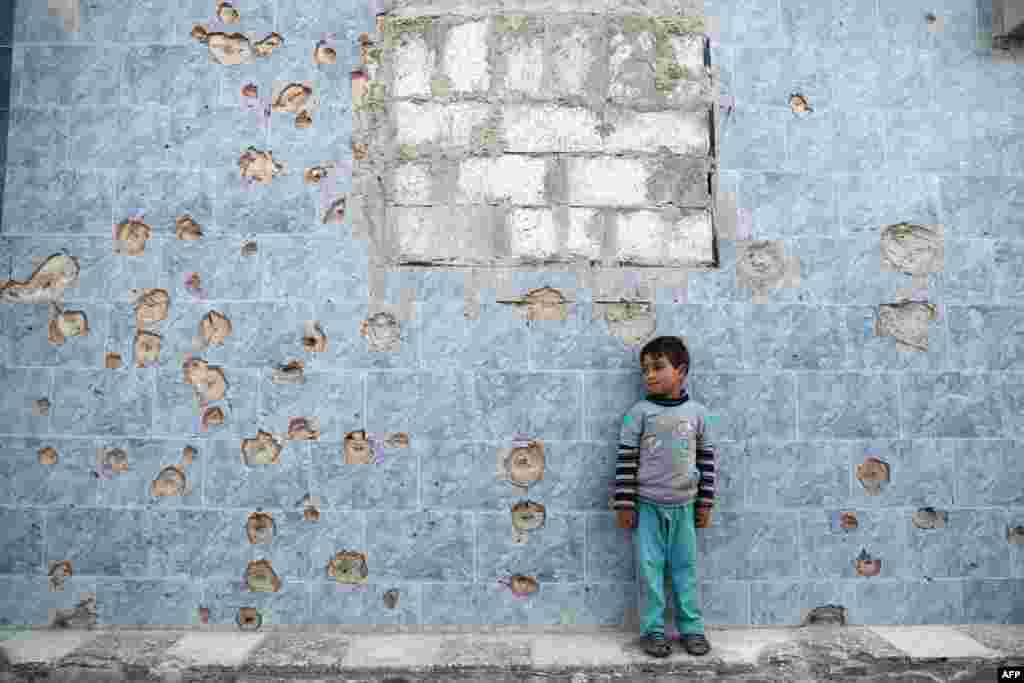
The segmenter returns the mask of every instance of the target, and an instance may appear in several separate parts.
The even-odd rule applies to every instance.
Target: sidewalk
[[[707,629],[713,650],[704,657],[689,656],[676,641],[670,658],[655,661],[640,650],[637,634],[606,630],[583,633],[500,630],[465,632],[353,632],[334,627],[310,627],[303,631],[278,627],[253,633],[205,627],[175,630],[102,629],[86,630],[31,630],[0,642],[0,683],[19,681],[212,681],[263,682],[285,680],[385,683],[446,682],[510,683],[514,681],[581,683],[623,681],[642,683],[700,680],[791,683],[825,681],[940,683],[995,683],[998,665],[1024,665],[1024,625],[894,626],[819,626],[782,628],[719,627]]]

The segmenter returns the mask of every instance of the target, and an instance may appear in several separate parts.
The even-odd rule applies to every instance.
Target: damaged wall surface
[[[622,416],[644,393],[638,350],[655,335],[680,335],[691,350],[690,396],[709,408],[719,468],[713,526],[697,531],[700,592],[706,624],[872,623],[1020,623],[1024,617],[1024,419],[1024,58],[991,45],[992,12],[973,0],[909,3],[772,0],[518,0],[431,0],[384,3],[247,0],[169,4],[16,0],[13,6],[10,94],[0,245],[0,622],[41,626],[216,624],[249,631],[275,624],[426,627],[500,625],[635,628],[637,601],[631,532],[618,529],[609,504]]]

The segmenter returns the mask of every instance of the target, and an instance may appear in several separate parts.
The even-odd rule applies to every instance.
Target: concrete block
[[[488,65],[488,46],[487,39],[491,22],[486,20],[466,23],[451,27],[446,36],[443,51],[443,71],[449,82],[449,93],[456,94],[485,93],[490,89],[491,78]]]
[[[588,108],[554,105],[525,105],[507,104],[502,107],[499,128],[499,139],[503,140],[507,151],[511,153],[568,153],[597,152],[603,149],[602,138],[597,129],[602,121],[597,113]]]
[[[973,657],[992,658],[999,657],[1001,653],[986,647],[971,638],[948,626],[921,626],[911,627],[889,626],[871,626],[870,630],[914,658],[962,658]]]

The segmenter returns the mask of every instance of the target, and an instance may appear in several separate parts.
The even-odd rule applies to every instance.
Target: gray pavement
[[[566,681],[572,683],[607,681],[849,681],[994,682],[998,666],[1024,666],[1024,625],[866,626],[819,625],[804,627],[709,627],[708,636],[714,649],[705,657],[688,656],[677,641],[670,657],[658,661],[642,653],[636,634],[612,630],[560,632],[516,629],[463,632],[420,631],[357,633],[324,627],[278,628],[249,632],[213,627],[172,630],[92,629],[37,629],[11,634],[1,643],[0,681],[278,681],[283,680],[411,683],[418,681]]]

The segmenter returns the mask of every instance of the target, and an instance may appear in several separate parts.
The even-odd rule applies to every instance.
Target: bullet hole
[[[257,512],[249,515],[246,527],[247,536],[251,544],[268,544],[272,542],[275,531],[275,525],[271,514],[264,512]]]
[[[543,478],[545,466],[545,457],[543,443],[537,440],[525,442],[526,445],[514,447],[510,449],[498,449],[498,474],[515,485],[526,488],[530,483],[538,481]]]
[[[499,302],[526,308],[527,318],[530,321],[544,320],[563,321],[567,319],[567,300],[559,290],[548,287],[543,287],[529,291],[522,299],[503,301]]]
[[[180,464],[178,465],[173,465],[162,468],[158,475],[151,483],[151,495],[155,497],[167,497],[187,495],[191,492],[184,470],[184,466]]]
[[[303,385],[305,380],[304,377],[304,363],[300,360],[292,360],[286,364],[273,369],[272,378],[272,383],[280,385]]]
[[[202,423],[204,427],[215,426],[220,426],[224,424],[225,418],[223,411],[220,407],[213,407],[206,409],[202,417]]]
[[[135,299],[136,328],[143,328],[162,321],[166,319],[168,315],[170,299],[168,292],[163,289],[144,289],[131,291]]]
[[[305,110],[307,102],[313,91],[311,86],[311,82],[303,83],[296,83],[292,82],[285,86],[274,100],[271,107],[273,112],[298,114]]]
[[[947,513],[943,511],[937,511],[931,507],[924,507],[918,509],[912,516],[913,523],[917,528],[924,529],[938,529],[945,528],[947,521]]]
[[[847,609],[839,605],[828,604],[814,608],[808,611],[803,620],[802,626],[813,625],[820,625],[824,624],[845,626],[847,622]]]
[[[244,580],[250,591],[255,592],[278,592],[282,585],[281,581],[273,570],[270,560],[264,560],[249,561]]]
[[[327,566],[327,577],[335,579],[338,583],[355,584],[365,584],[368,576],[367,554],[354,551],[343,550],[335,554],[334,558],[330,559]]]
[[[308,111],[303,110],[296,116],[295,123],[295,127],[302,130],[307,129],[312,126],[313,120]]]
[[[100,448],[97,460],[98,467],[109,467],[111,472],[127,472],[129,468],[128,454],[123,448]]]
[[[282,46],[284,42],[282,37],[277,32],[273,32],[265,38],[253,44],[253,48],[259,57],[267,57],[271,55],[274,49]]]
[[[836,532],[843,531],[851,531],[858,528],[858,520],[855,512],[834,512],[832,516],[832,530]]]
[[[608,324],[610,333],[621,339],[630,346],[635,346],[651,336],[656,327],[656,314],[651,304],[636,302],[624,302],[620,303],[601,304],[604,308],[604,316]]]
[[[344,439],[343,450],[345,464],[373,464],[373,454],[365,430],[359,430],[347,433]]]
[[[273,437],[270,433],[259,430],[257,437],[253,439],[243,439],[241,447],[242,463],[248,466],[259,465],[279,464],[282,447]]]
[[[937,20],[937,16],[929,11],[925,16],[927,23],[932,24],[934,24]]]
[[[1012,544],[1024,544],[1024,525],[1019,525],[1017,526],[1012,526],[1007,528],[1007,541]]]
[[[752,289],[758,295],[762,295],[769,289],[781,285],[788,276],[792,277],[796,275],[796,264],[787,264],[781,242],[747,240],[738,243],[737,270],[738,285]]]
[[[52,447],[46,446],[48,447],[41,448],[38,452],[38,460],[41,465],[55,465],[58,461],[58,452]]]
[[[384,605],[389,609],[396,609],[398,605],[400,594],[399,589],[390,589],[384,593],[383,598]]]
[[[938,308],[933,304],[907,301],[901,303],[880,305],[878,317],[874,330],[875,336],[891,336],[897,341],[897,349],[911,351],[928,351],[928,323],[938,318]]]
[[[333,201],[325,211],[322,220],[322,224],[337,224],[344,222],[347,200],[345,196],[341,196]]]
[[[154,365],[158,362],[161,348],[161,337],[153,332],[145,331],[137,331],[133,345],[135,358],[135,366],[141,368]]]
[[[877,458],[871,457],[867,457],[863,463],[856,466],[856,476],[862,485],[868,495],[879,495],[882,488],[882,484],[890,482],[890,469],[888,464]]]
[[[241,93],[243,98],[258,98],[258,88],[257,84],[249,82],[242,86]]]
[[[49,566],[49,591],[54,592],[64,590],[64,579],[73,575],[72,563],[65,559],[64,561],[50,561]]]
[[[50,403],[49,400],[45,398],[34,400],[33,405],[33,414],[36,416],[49,416]]]
[[[197,241],[203,236],[201,226],[193,220],[190,215],[186,214],[176,218],[176,238],[183,241]]]
[[[541,504],[527,500],[515,504],[511,510],[513,527],[519,531],[532,531],[540,528],[544,526],[546,517],[545,507]]]
[[[292,440],[317,440],[320,436],[319,419],[315,417],[310,418],[302,417],[294,417],[289,420],[288,429],[288,438]]]
[[[867,553],[866,549],[862,549],[860,554],[855,561],[856,570],[858,575],[866,577],[876,576],[880,573],[881,565],[881,559],[874,559]]]
[[[262,624],[262,616],[256,608],[246,607],[241,607],[236,618],[236,622],[242,631],[251,632],[258,630]]]
[[[322,44],[318,44],[314,49],[313,56],[313,61],[315,65],[323,65],[327,64],[331,65],[336,64],[337,58],[337,54],[335,50]]]
[[[184,446],[182,453],[182,465],[188,465],[192,464],[196,451],[193,447],[189,446]]]
[[[941,270],[944,259],[944,235],[941,225],[928,226],[906,223],[899,223],[884,227],[881,236],[881,253],[883,266],[910,275],[923,275]]]
[[[137,218],[132,218],[117,225],[115,230],[114,253],[132,256],[138,256],[144,253],[146,242],[151,236],[151,227]]]
[[[794,93],[790,97],[789,101],[792,111],[799,114],[808,113],[814,111],[809,105],[808,100],[803,95]]]
[[[400,344],[400,326],[395,316],[386,312],[378,312],[361,323],[360,335],[366,338],[371,352],[380,352],[393,351]]]
[[[226,24],[238,23],[240,20],[240,13],[231,3],[226,0],[219,0],[216,13],[219,20]]]
[[[251,178],[262,184],[269,184],[275,176],[285,172],[287,167],[285,162],[276,162],[271,151],[261,151],[251,145],[240,157],[239,164],[242,178]]]
[[[200,333],[202,337],[207,345],[223,345],[225,340],[232,332],[232,324],[222,313],[212,310],[205,315],[200,324]]]
[[[38,266],[27,281],[8,280],[0,283],[0,303],[24,303],[28,304],[55,303],[61,300],[66,288],[77,283],[80,268],[76,258],[58,253],[47,257],[42,264]]]
[[[303,339],[303,347],[307,352],[314,353],[325,352],[327,348],[327,339],[318,322],[312,321],[306,321]]]
[[[201,399],[207,402],[219,401],[224,399],[226,388],[226,382],[223,371],[220,367],[210,366],[206,361],[198,359],[190,359],[183,362],[184,382],[192,386]]]
[[[97,620],[96,598],[95,593],[86,593],[76,607],[68,609],[57,608],[56,613],[50,624],[50,628],[61,629],[87,630],[95,627]]]
[[[248,241],[243,244],[241,250],[241,255],[244,257],[251,257],[257,255],[258,251],[258,247],[256,242],[252,241]]]
[[[120,354],[115,352],[108,352],[105,357],[105,367],[108,369],[117,369],[121,367],[122,363],[122,359]]]
[[[61,311],[57,304],[50,303],[51,318],[48,325],[48,341],[55,346],[62,346],[68,337],[88,336],[89,331],[89,324],[83,311]]]
[[[534,593],[539,589],[539,585],[536,579],[529,576],[518,574],[514,574],[506,580],[500,579],[497,582],[502,585],[508,586],[512,593],[517,597],[525,597]]]
[[[201,275],[197,272],[187,273],[184,283],[185,289],[190,292],[193,296],[202,297],[201,280]]]
[[[317,184],[329,175],[333,164],[315,166],[305,169],[304,174],[304,181],[308,184]]]
[[[319,520],[319,513],[316,506],[320,504],[319,497],[307,494],[298,504],[304,508],[304,519],[307,521],[315,522]]]
[[[368,144],[364,143],[357,143],[353,142],[351,146],[354,160],[359,161],[365,161],[368,157]]]

